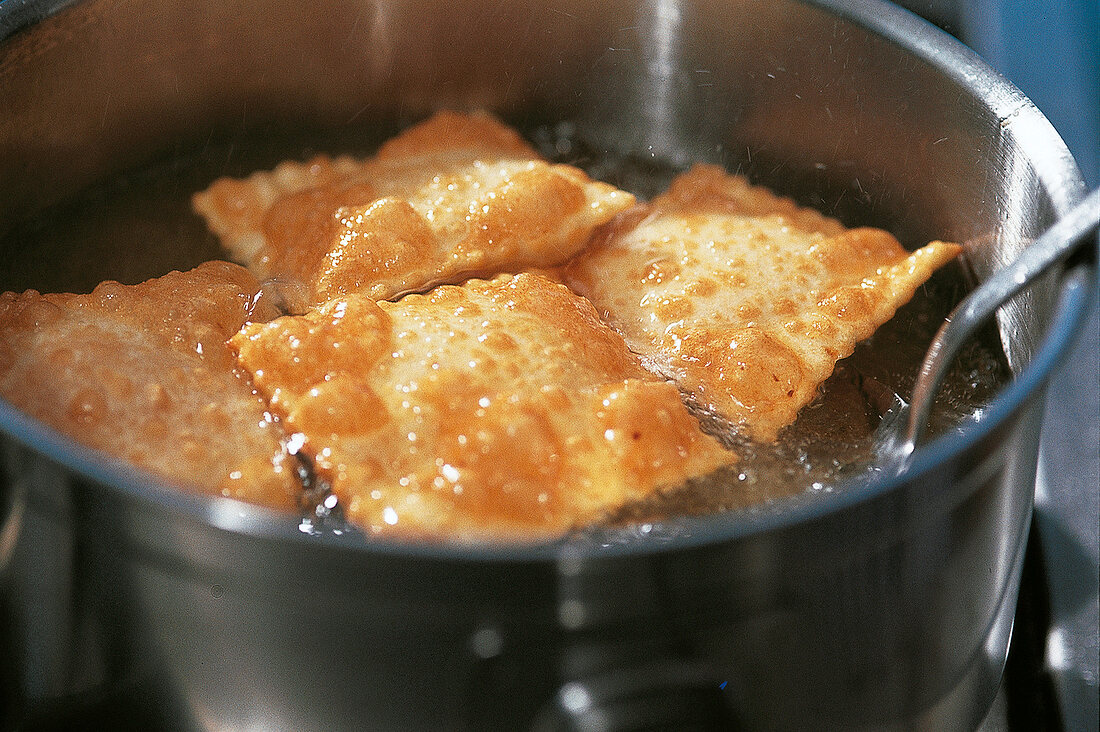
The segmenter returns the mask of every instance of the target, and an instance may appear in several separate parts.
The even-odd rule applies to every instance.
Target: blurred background
[[[1050,385],[1040,458],[1035,521],[1006,682],[1015,686],[999,706],[1016,705],[1009,716],[1015,720],[1028,719],[1035,729],[1096,730],[1100,724],[1100,661],[1098,579],[1100,566],[1100,295],[1094,292],[1094,303],[1074,352]],[[1100,0],[903,0],[899,3],[957,36],[1019,87],[1053,123],[1074,155],[1091,190],[1100,185]],[[995,707],[982,732],[1004,728],[1005,709]]]

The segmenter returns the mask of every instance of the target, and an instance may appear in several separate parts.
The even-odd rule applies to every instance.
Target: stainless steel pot
[[[1066,289],[1052,276],[1000,311],[999,334],[1016,378],[977,419],[921,448],[901,476],[750,510],[684,521],[675,537],[613,545],[428,547],[301,532],[296,521],[235,502],[189,496],[72,443],[0,403],[7,536],[0,561],[18,704],[95,691],[107,682],[141,695],[166,726],[198,729],[475,728],[603,729],[736,719],[753,728],[974,728],[989,707],[1005,658],[1032,501],[1042,389],[1070,340],[1095,274],[1095,255]],[[675,161],[714,160],[853,221],[886,226],[910,243],[945,237],[966,243],[968,264],[979,280],[989,275],[1084,193],[1081,177],[1055,131],[1022,95],[958,43],[903,11],[875,0],[795,0],[463,3],[343,0],[328,3],[88,0],[0,5],[0,230],[124,168],[259,129],[337,131],[367,122],[390,131],[439,107],[487,107],[523,127],[566,119],[593,145]],[[0,260],[8,268],[35,252],[9,251]]]

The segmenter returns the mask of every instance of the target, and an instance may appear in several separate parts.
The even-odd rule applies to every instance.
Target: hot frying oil
[[[344,133],[326,138],[300,139],[267,135],[182,155],[111,179],[70,200],[49,209],[6,234],[0,245],[5,266],[0,273],[0,290],[89,291],[100,281],[113,278],[128,285],[227,256],[190,206],[190,196],[221,175],[242,176],[289,158],[302,160],[317,152],[367,154],[381,136],[376,133],[357,136]],[[936,274],[897,315],[839,364],[815,401],[803,409],[797,421],[782,432],[775,444],[753,444],[724,431],[721,424],[704,416],[704,424],[740,454],[736,465],[686,486],[667,490],[641,503],[626,506],[610,519],[612,524],[629,524],[629,536],[654,536],[654,526],[674,525],[673,517],[743,509],[794,495],[842,491],[845,478],[866,469],[871,459],[872,435],[880,417],[873,401],[861,386],[867,376],[907,399],[928,342],[965,288],[960,267],[951,266]],[[647,157],[595,153],[561,126],[532,129],[528,135],[547,157],[580,166],[593,176],[648,198],[660,193],[680,170]],[[994,339],[988,334],[965,349],[941,388],[933,417],[935,430],[948,430],[987,403],[1007,377],[1008,369]],[[269,283],[262,295],[280,302],[294,283]],[[913,248],[925,242],[902,242]]]

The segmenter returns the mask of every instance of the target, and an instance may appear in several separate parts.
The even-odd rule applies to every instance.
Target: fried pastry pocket
[[[385,143],[374,158],[366,160],[320,156],[305,163],[284,162],[272,171],[258,172],[243,180],[224,178],[194,196],[193,204],[233,257],[261,278],[282,279],[299,286],[287,289],[295,312],[354,291],[378,300],[461,279],[560,264],[576,254],[587,242],[593,230],[633,204],[634,196],[592,179],[575,167],[547,163],[515,132],[488,115],[442,112]]]
[[[620,218],[603,236],[563,271],[563,282],[587,298],[649,366],[675,380],[701,406],[724,417],[754,439],[770,441],[812,400],[837,363],[894,314],[935,270],[956,256],[960,246],[937,241],[909,254],[890,233],[872,228],[845,229],[840,223],[712,166],[700,165],[677,178],[664,195]]]
[[[275,316],[274,312],[256,312],[259,283],[239,265],[210,261],[189,272],[174,272],[132,287],[105,281],[87,295],[6,292],[0,295],[0,394],[19,408],[82,443],[157,473],[171,482],[201,492],[223,495],[278,508],[295,508],[300,488],[296,460],[284,455],[277,430],[250,384],[236,374],[234,358],[225,341],[249,319]]]
[[[438,287],[426,294],[378,303],[358,294],[331,300],[310,313],[247,326],[231,340],[239,359],[280,419],[342,504],[348,518],[372,532],[435,538],[480,539],[492,538],[543,539],[598,520],[610,509],[733,462],[736,457],[702,432],[681,401],[677,387],[645,370],[617,334],[600,322],[590,303],[538,275],[523,274]]]

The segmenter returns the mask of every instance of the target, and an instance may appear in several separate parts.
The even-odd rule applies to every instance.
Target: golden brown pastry
[[[599,519],[608,509],[732,462],[736,458],[703,433],[682,404],[677,388],[645,371],[617,334],[602,324],[588,301],[537,275],[523,274],[442,287],[390,303],[351,294],[328,302],[308,314],[247,326],[230,343],[294,441],[299,443],[353,520],[373,532],[440,538],[544,538]]]
[[[235,360],[225,341],[250,318],[275,316],[257,301],[258,283],[244,268],[225,262],[211,262],[185,273],[175,272],[132,287],[106,281],[87,295],[6,292],[0,295],[0,393],[14,405],[82,443],[131,462],[191,489],[283,508],[295,508],[300,487],[295,460],[284,456],[277,427],[265,418],[265,406],[246,381],[235,374]]]
[[[558,265],[583,248],[594,229],[634,203],[632,195],[595,181],[576,168],[544,162],[514,131],[487,115],[443,112],[384,144],[372,160],[318,157],[304,164],[288,162],[243,180],[221,179],[194,196],[194,205],[234,258],[245,264],[260,278],[277,278],[301,285],[288,296],[295,311],[353,291],[379,300],[472,276]]]
[[[619,219],[602,238],[564,270],[564,282],[593,302],[595,307],[656,370],[676,380],[700,405],[725,417],[755,439],[770,441],[812,399],[838,359],[845,357],[908,300],[933,271],[957,255],[959,246],[936,241],[909,255],[886,231],[864,228],[847,230],[839,223],[711,166],[701,165],[678,177],[663,196]]]

